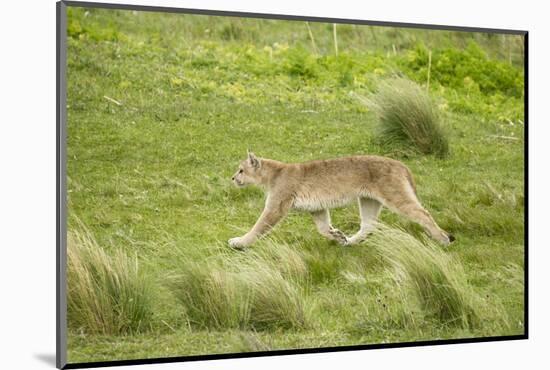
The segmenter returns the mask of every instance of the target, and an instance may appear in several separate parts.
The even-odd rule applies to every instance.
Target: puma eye
[[[241,174],[239,173],[243,173],[243,169],[240,169],[238,173]]]

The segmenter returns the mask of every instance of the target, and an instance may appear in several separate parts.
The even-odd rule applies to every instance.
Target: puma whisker
[[[271,229],[293,209],[310,213],[320,234],[343,245],[350,245],[362,242],[373,229],[382,206],[407,217],[423,226],[430,236],[446,245],[453,241],[453,237],[438,226],[428,211],[422,207],[417,197],[414,181],[410,170],[402,163],[396,160],[379,156],[355,156],[333,159],[312,161],[301,163],[285,163],[256,156],[252,153],[248,153],[248,158],[241,162],[238,170],[232,178],[236,186],[258,185],[265,189],[267,195],[263,212],[251,230],[242,236],[230,239],[229,243],[232,247],[239,248],[249,246]],[[358,200],[361,219],[360,230],[350,238],[331,225],[329,209],[346,205],[355,200]]]

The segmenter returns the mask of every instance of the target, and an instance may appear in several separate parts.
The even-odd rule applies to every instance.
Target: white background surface
[[[55,347],[55,0],[12,1],[3,2],[0,14],[1,103],[0,108],[0,295],[0,369],[42,369],[54,367]],[[548,12],[543,1],[480,1],[462,0],[446,1],[344,0],[325,2],[318,0],[265,0],[139,1],[127,0],[135,4],[287,14],[499,28],[526,29],[530,31],[530,121],[530,182],[529,187],[530,209],[530,340],[520,341],[348,352],[140,366],[131,369],[265,369],[344,368],[358,369],[371,368],[444,369],[484,368],[491,369],[548,368],[549,330],[549,280],[550,247],[546,241],[548,196],[549,115],[549,39]]]

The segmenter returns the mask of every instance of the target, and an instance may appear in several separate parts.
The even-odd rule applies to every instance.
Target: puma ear
[[[250,152],[248,152],[248,162],[250,165],[251,166],[255,168],[259,168],[260,166],[260,159],[256,157],[254,153]]]

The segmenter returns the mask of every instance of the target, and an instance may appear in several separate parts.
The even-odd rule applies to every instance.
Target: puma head
[[[262,163],[261,159],[257,157],[254,153],[248,151],[247,159],[243,160],[240,164],[237,172],[233,175],[232,180],[236,186],[241,187],[248,185],[256,185],[260,184],[261,176],[261,171]]]

